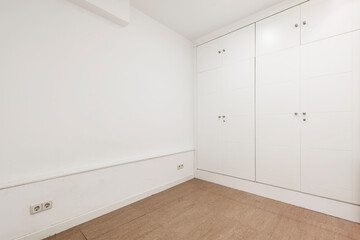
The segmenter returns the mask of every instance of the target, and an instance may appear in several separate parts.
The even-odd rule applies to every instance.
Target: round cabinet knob
[[[305,21],[303,21],[303,25],[306,25],[308,23]]]
[[[295,24],[295,28],[296,28],[300,25],[297,24]]]
[[[306,120],[307,119],[303,119],[304,123]]]
[[[304,117],[306,114],[306,112],[303,112]]]
[[[225,52],[227,50],[223,49],[222,52]]]
[[[218,118],[221,118],[221,116],[218,116]]]
[[[296,116],[299,114],[297,112],[293,114]]]
[[[225,116],[221,116],[224,118],[225,118]]]
[[[218,53],[221,54],[221,51],[219,49]]]

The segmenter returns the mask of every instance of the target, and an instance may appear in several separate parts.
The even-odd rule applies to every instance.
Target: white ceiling
[[[131,4],[136,8],[165,25],[191,40],[195,40],[196,39],[248,16],[272,6],[283,1],[284,0],[131,0]]]

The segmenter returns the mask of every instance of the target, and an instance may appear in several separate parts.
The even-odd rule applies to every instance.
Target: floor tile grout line
[[[79,227],[78,229],[85,239],[85,240],[89,240],[88,239],[85,235],[81,230]]]

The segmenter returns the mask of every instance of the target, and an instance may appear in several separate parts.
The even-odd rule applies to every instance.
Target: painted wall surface
[[[79,224],[92,218],[113,210],[129,203],[138,196],[146,197],[148,192],[152,190],[185,178],[193,178],[193,152],[185,153],[143,161],[86,173],[56,179],[22,186],[3,190],[0,191],[0,240],[7,240],[18,239],[25,240],[41,239]],[[39,203],[50,200],[53,200],[53,209],[33,215],[29,214],[29,205]],[[177,164],[184,164],[184,169],[177,170]]]
[[[16,183],[20,183],[54,175],[119,163],[146,155],[155,155],[159,152],[174,152],[193,148],[193,48],[189,41],[136,10],[131,8],[131,23],[124,28],[65,0],[1,0],[0,5],[0,166],[0,188]]]
[[[193,149],[193,48],[189,41],[143,14],[135,9],[131,9],[131,22],[127,27],[122,27],[87,10],[67,0],[1,0],[0,5],[0,190],[0,227],[0,239],[38,239],[46,233],[51,234],[121,206],[164,186],[193,177],[193,151],[97,170],[10,188],[5,187],[44,178],[107,166],[153,156]],[[52,210],[33,215],[29,213],[30,205],[52,199],[54,205]],[[176,166],[184,163],[184,169],[179,171]]]

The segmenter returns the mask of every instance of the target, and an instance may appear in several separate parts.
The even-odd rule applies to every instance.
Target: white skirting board
[[[280,188],[259,183],[240,179],[232,177],[214,173],[197,169],[196,172],[196,178],[225,186],[247,192],[264,197],[269,198],[290,204],[308,209],[326,214],[344,219],[355,222],[360,223],[360,206],[324,198],[303,193]]]
[[[42,239],[55,234],[61,232],[78,225],[118,209],[145,198],[185,182],[191,180],[195,176],[191,175],[186,177],[185,177],[169,183],[152,189],[143,193],[134,196],[128,197],[130,198],[124,200],[104,207],[90,212],[68,220],[52,226],[46,229],[15,239],[18,240],[37,240]]]

